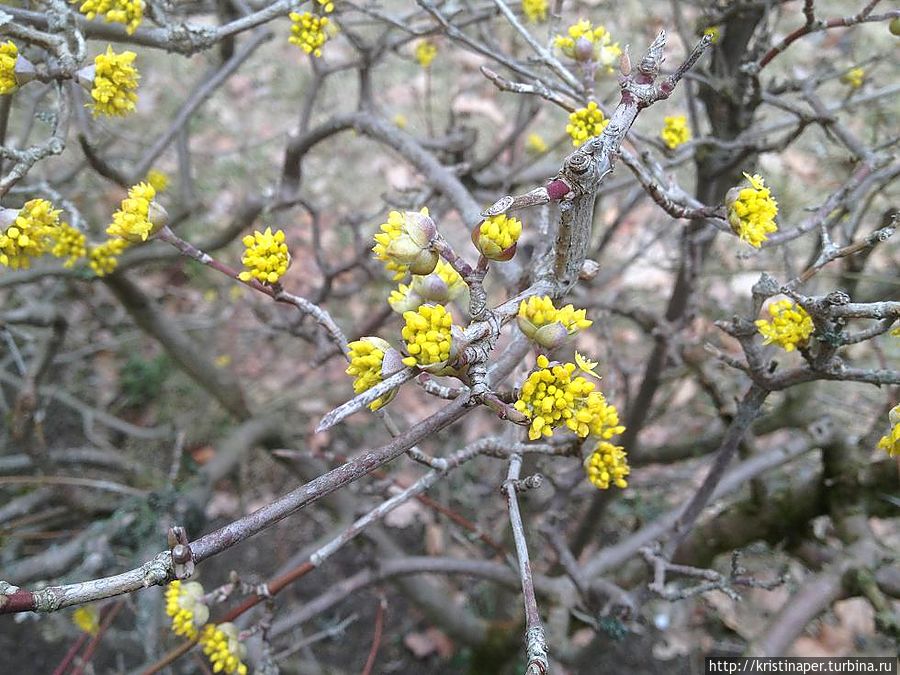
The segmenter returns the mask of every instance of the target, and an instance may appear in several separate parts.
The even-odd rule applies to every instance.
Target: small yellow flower
[[[94,636],[99,633],[99,611],[96,605],[83,605],[75,610],[72,617],[73,622],[79,629],[88,634]]]
[[[289,16],[292,21],[290,43],[297,45],[306,53],[318,57],[322,56],[322,47],[329,38],[329,33],[332,29],[331,23],[327,17],[314,15],[310,12],[298,13],[292,11]]]
[[[721,34],[721,29],[716,26],[712,26],[707,28],[703,31],[703,35],[709,35],[711,38],[711,44],[717,44],[720,38]]]
[[[209,609],[203,600],[205,592],[201,584],[194,582],[185,583],[175,580],[169,584],[165,592],[165,612],[172,620],[171,630],[177,635],[193,639],[197,637],[199,629],[205,625],[209,618]]]
[[[320,7],[325,14],[332,13],[334,10],[334,3],[330,0],[317,0]]]
[[[812,319],[805,309],[789,300],[782,300],[770,304],[768,308],[771,320],[758,320],[754,323],[764,338],[763,344],[777,344],[789,352],[793,351],[796,347],[805,345],[814,329],[814,325]]]
[[[241,260],[246,270],[239,273],[238,278],[245,282],[255,279],[264,284],[274,284],[285,274],[290,264],[290,255],[285,240],[285,233],[279,229],[273,233],[270,226],[264,232],[254,231],[254,235],[247,235],[241,240],[246,249]]]
[[[83,233],[67,223],[63,222],[55,231],[53,235],[55,240],[53,247],[50,252],[54,257],[61,258],[67,258],[63,265],[66,268],[71,268],[76,262],[87,254],[86,243],[86,238]]]
[[[572,139],[573,146],[578,147],[591,138],[600,135],[609,123],[595,101],[590,101],[586,107],[575,111],[569,115],[569,123],[566,127],[566,131]]]
[[[228,675],[247,675],[249,669],[242,661],[246,654],[246,647],[239,641],[239,632],[236,626],[231,623],[207,624],[203,629],[199,641],[205,655],[209,658],[214,673],[222,672]]]
[[[585,460],[584,467],[590,482],[599,489],[606,490],[612,485],[624,489],[628,485],[625,478],[630,472],[626,455],[622,447],[614,445],[607,441],[601,441],[590,455]]]
[[[523,384],[514,408],[531,419],[529,438],[534,441],[543,436],[551,437],[555,428],[565,426],[582,438],[590,435],[605,439],[621,433],[624,429],[619,423],[617,409],[608,403],[602,393],[595,390],[595,384],[580,376],[572,377],[578,367],[573,363],[551,364],[545,355],[540,355],[537,360],[537,369],[531,373]]]
[[[106,22],[111,22],[124,24],[129,35],[133,34],[143,19],[144,0],[84,0],[78,10],[86,16],[88,20],[92,20],[98,15],[103,15]],[[71,0],[74,5],[80,0]]]
[[[94,75],[91,93],[92,102],[89,106],[95,118],[101,115],[114,116],[124,116],[135,110],[137,99],[137,89],[140,76],[138,70],[132,65],[136,57],[135,52],[127,51],[117,54],[108,46],[106,53],[97,55],[94,62]]]
[[[122,201],[120,207],[113,215],[113,222],[106,228],[106,233],[113,237],[119,237],[133,243],[143,242],[158,232],[167,223],[167,215],[164,209],[154,202],[156,191],[149,183],[139,183],[129,189],[127,198]]]
[[[102,277],[114,271],[118,265],[118,258],[128,246],[128,242],[124,239],[118,238],[112,238],[97,246],[89,249],[89,265],[98,277]]]
[[[354,392],[359,394],[369,389],[382,381],[385,377],[384,366],[385,355],[392,351],[391,346],[383,339],[376,337],[365,337],[348,344],[348,352],[350,363],[345,372],[355,378],[353,384]],[[369,408],[374,411],[386,405],[395,397],[396,389],[369,404]]]
[[[0,43],[0,95],[7,94],[15,90],[18,85],[15,70],[18,58],[18,50],[16,45],[11,40],[4,43]]]
[[[232,358],[230,354],[221,354],[215,358],[215,365],[220,368],[224,368],[228,366],[232,363]]]
[[[562,345],[575,333],[592,325],[592,321],[586,319],[586,310],[582,309],[577,310],[570,304],[557,310],[550,296],[532,296],[520,303],[517,319],[518,326],[527,337],[543,347],[550,349],[554,349]]]
[[[522,12],[530,23],[538,23],[546,20],[548,12],[548,4],[547,0],[522,0]]]
[[[876,448],[886,451],[891,458],[900,454],[900,403],[892,408],[889,414],[889,422],[891,427],[887,434],[880,439]]]
[[[579,370],[585,374],[593,377],[599,380],[602,379],[595,371],[599,363],[588,358],[576,351],[575,354],[575,362]]]
[[[170,180],[168,175],[163,171],[155,169],[151,169],[147,175],[145,181],[151,185],[157,193],[165,191],[169,184]]]
[[[407,366],[433,366],[445,364],[450,359],[453,340],[451,334],[452,318],[443,305],[434,305],[424,304],[414,311],[408,311],[403,314],[405,325],[401,332],[410,356],[403,359],[403,364]]]
[[[500,214],[486,219],[475,228],[472,233],[472,239],[473,243],[480,253],[490,260],[499,261],[509,261],[515,254],[517,242],[522,231],[522,222],[505,214]]]
[[[728,220],[734,232],[753,247],[758,248],[768,239],[767,235],[777,231],[775,220],[778,210],[777,201],[773,198],[769,189],[765,187],[764,179],[757,174],[751,175],[743,173],[749,185],[730,189],[726,197],[725,203],[728,208]]]
[[[549,149],[543,137],[536,133],[532,133],[527,137],[525,145],[528,152],[534,154],[543,154]]]
[[[49,201],[42,199],[34,199],[25,203],[9,226],[0,230],[0,265],[16,269],[28,269],[32,259],[45,254],[52,248],[54,235],[59,225],[60,210],[55,210]],[[13,210],[6,213],[15,213]]]
[[[852,89],[857,89],[861,87],[865,79],[865,70],[860,67],[855,67],[846,72],[841,78],[841,81]]]
[[[375,244],[372,249],[376,257],[385,263],[386,268],[394,273],[393,279],[397,281],[404,278],[407,273],[426,275],[434,271],[439,258],[439,254],[431,249],[431,243],[437,231],[434,222],[428,215],[428,209],[424,208],[417,212],[390,212],[386,223],[380,225],[380,232],[374,236]]]
[[[408,125],[408,120],[406,116],[398,112],[393,118],[393,123],[400,129],[405,129]]]
[[[590,21],[582,19],[568,28],[567,35],[557,35],[554,40],[554,44],[565,56],[578,61],[593,61],[602,66],[607,73],[613,73],[613,66],[622,52],[618,44],[613,42],[611,36],[603,25],[593,27]]]
[[[429,68],[437,53],[437,47],[430,40],[424,39],[419,41],[415,48],[415,57],[420,66],[425,69]]]
[[[687,118],[683,115],[667,116],[664,119],[664,126],[660,134],[661,139],[669,149],[674,149],[690,140],[691,133],[687,123]]]

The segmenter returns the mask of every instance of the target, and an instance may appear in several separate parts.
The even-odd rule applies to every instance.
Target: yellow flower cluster
[[[355,378],[353,384],[354,392],[358,394],[364,392],[382,381],[383,377],[383,364],[385,355],[391,347],[385,340],[377,337],[366,337],[349,343],[348,348],[350,363],[345,372]],[[397,391],[393,390],[390,394],[377,399],[370,404],[369,408],[374,411],[389,403]]]
[[[201,633],[199,641],[204,653],[209,659],[214,673],[222,672],[228,675],[247,675],[249,669],[242,661],[246,653],[246,648],[240,641],[238,628],[233,623],[207,624]]]
[[[548,12],[548,4],[547,0],[522,0],[521,4],[523,13],[530,23],[538,23],[546,20]]]
[[[298,46],[306,53],[318,57],[322,56],[322,47],[329,38],[330,22],[327,16],[318,16],[310,12],[299,13],[291,12],[289,16],[292,21],[291,34],[289,42]]]
[[[775,220],[778,210],[777,202],[772,196],[769,189],[765,187],[764,179],[757,174],[751,175],[743,173],[750,186],[732,188],[726,196],[726,205],[728,209],[728,220],[734,232],[739,235],[742,240],[757,248],[768,239],[767,235],[778,230]]]
[[[87,254],[86,245],[86,238],[84,234],[67,223],[61,223],[55,233],[55,242],[51,251],[52,255],[58,258],[67,258],[63,265],[65,268],[70,268],[81,258]]]
[[[593,27],[590,21],[582,19],[568,28],[567,35],[557,35],[554,40],[554,45],[567,57],[580,61],[593,61],[603,66],[608,73],[613,72],[613,65],[622,52],[618,44],[612,42],[611,36],[604,26],[600,25]]]
[[[106,22],[111,22],[125,24],[128,35],[133,34],[142,21],[144,5],[143,0],[84,0],[78,9],[91,21],[98,15],[103,15]],[[71,0],[74,4],[80,0]]]
[[[557,310],[550,296],[532,296],[520,303],[517,319],[518,326],[526,336],[538,344],[548,349],[554,349],[562,345],[568,337],[583,329],[592,325],[592,321],[586,319],[586,310],[582,309],[577,310],[570,304]]]
[[[455,269],[450,264],[443,260],[439,260],[433,272],[427,275],[413,275],[411,285],[399,284],[397,289],[391,291],[388,302],[395,312],[402,314],[406,311],[413,310],[425,302],[443,303],[453,301],[465,293],[468,288],[463,279]]]
[[[626,454],[621,446],[617,446],[607,441],[601,441],[590,455],[585,460],[584,467],[590,482],[599,489],[606,490],[612,485],[624,489],[628,485],[626,479],[630,472]]]
[[[436,226],[428,215],[428,209],[424,208],[417,212],[390,212],[386,223],[380,225],[380,232],[374,236],[375,244],[372,249],[378,259],[384,262],[388,270],[394,272],[393,279],[397,281],[403,278],[409,272],[421,275],[427,275],[433,273],[439,258],[439,254],[431,249],[431,242],[436,232]]]
[[[99,633],[99,611],[96,605],[84,605],[75,610],[72,617],[73,622],[79,629],[88,634],[94,636]]]
[[[403,364],[409,366],[429,366],[446,363],[450,359],[452,343],[451,330],[452,318],[443,305],[432,305],[426,304],[420,306],[417,310],[404,312],[405,325],[401,332],[410,356],[403,359]]]
[[[435,44],[426,39],[422,39],[416,46],[414,54],[417,61],[421,67],[426,69],[429,68],[437,53],[437,48]]]
[[[114,271],[118,265],[118,258],[128,246],[128,242],[120,238],[110,238],[103,243],[90,249],[89,254],[89,265],[98,277],[102,277]]]
[[[889,414],[889,420],[891,427],[888,433],[880,439],[877,447],[887,452],[890,457],[894,457],[896,455],[900,455],[900,403],[892,408]]]
[[[527,138],[525,144],[527,152],[534,154],[543,154],[549,149],[543,137],[536,133],[530,133]]]
[[[846,72],[841,78],[841,81],[853,89],[857,89],[861,87],[865,78],[865,70],[860,67],[855,67]]]
[[[97,55],[94,62],[95,70],[91,95],[92,101],[90,105],[94,118],[101,115],[114,116],[124,116],[133,111],[136,105],[139,73],[132,64],[137,55],[129,50],[117,55],[109,45],[106,53]]]
[[[165,612],[172,620],[171,630],[177,635],[192,639],[197,637],[200,629],[206,624],[209,618],[209,609],[203,600],[205,592],[201,584],[194,582],[183,583],[176,580],[171,582],[165,592]]]
[[[238,278],[245,282],[255,279],[264,284],[274,284],[285,274],[290,264],[290,255],[285,240],[285,233],[279,229],[273,233],[270,226],[264,232],[254,231],[254,235],[247,235],[241,240],[246,249],[241,260],[246,269],[238,274]]]
[[[147,174],[145,181],[150,184],[157,193],[165,191],[170,182],[169,177],[165,172],[155,169],[151,169]]]
[[[11,40],[4,43],[0,43],[0,95],[7,94],[15,90],[17,86],[17,81],[15,71],[18,55],[18,50],[15,44]]]
[[[113,220],[106,230],[107,235],[121,238],[133,243],[146,241],[148,237],[157,233],[165,223],[162,210],[153,203],[156,193],[155,189],[148,183],[139,183],[129,189],[127,198],[122,201],[120,207],[113,215]]]
[[[805,345],[814,329],[814,325],[812,319],[805,309],[789,300],[782,300],[771,304],[767,307],[772,320],[757,320],[755,323],[759,331],[764,337],[764,344],[776,344],[782,347],[788,352],[793,351],[796,347]]]
[[[572,139],[573,146],[578,147],[591,138],[600,135],[609,122],[599,108],[596,102],[590,101],[586,107],[577,110],[569,115],[569,123],[566,127],[566,131]]]
[[[617,409],[607,403],[603,394],[595,390],[595,384],[580,375],[573,377],[578,367],[573,363],[551,365],[546,356],[540,355],[537,360],[538,369],[531,373],[522,386],[519,396],[513,407],[531,419],[529,438],[534,441],[542,436],[551,437],[554,429],[564,425],[582,438],[591,435],[606,439],[623,432],[625,427],[619,425]]]
[[[49,201],[42,199],[34,199],[25,203],[11,224],[0,232],[0,265],[16,269],[29,269],[32,258],[42,256],[52,247],[53,237],[59,225],[60,210],[55,210]]]
[[[688,125],[686,116],[681,115],[675,116],[666,116],[664,119],[664,125],[661,131],[660,136],[663,141],[668,148],[674,149],[687,142],[691,137],[691,133]]]
[[[473,230],[472,241],[481,254],[490,260],[499,261],[505,261],[511,259],[514,255],[517,242],[522,231],[522,222],[515,218],[508,217],[505,213],[487,218]]]

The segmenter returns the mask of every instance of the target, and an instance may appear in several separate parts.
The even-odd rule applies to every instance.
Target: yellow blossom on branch
[[[600,25],[594,27],[590,21],[582,19],[568,28],[566,35],[557,35],[554,40],[554,45],[566,56],[577,61],[587,62],[592,61],[602,66],[605,71],[609,73],[613,72],[613,65],[622,52],[618,44],[613,42],[611,36],[604,26]]]
[[[598,365],[598,361],[594,361],[584,356],[576,351],[575,354],[575,361],[576,365],[580,371],[597,379],[603,379],[595,371]]]
[[[348,346],[348,352],[350,363],[345,372],[354,377],[353,389],[355,393],[359,394],[369,389],[382,381],[384,377],[384,357],[392,351],[391,345],[379,337],[364,337],[359,340],[350,342]],[[389,403],[396,394],[396,389],[388,394],[377,399],[369,404],[369,408],[374,411]]]
[[[14,220],[5,228],[0,223],[0,265],[16,269],[29,269],[32,259],[45,254],[52,248],[54,234],[59,225],[60,210],[55,210],[49,201],[42,199],[34,199],[25,203],[18,213],[9,209],[5,212],[14,214]]]
[[[704,29],[703,34],[704,36],[709,35],[711,39],[711,44],[717,44],[720,38],[721,34],[721,29],[716,26],[711,26]]]
[[[813,332],[814,326],[812,319],[805,309],[789,300],[782,300],[770,304],[768,308],[772,320],[757,320],[755,324],[764,338],[763,344],[777,344],[789,352],[800,346],[804,346]]]
[[[416,60],[422,68],[428,69],[437,54],[437,48],[435,44],[429,40],[425,39],[419,41],[415,49],[414,53]]]
[[[528,152],[534,154],[544,154],[548,149],[547,143],[545,141],[538,133],[530,133],[526,139],[525,147]]]
[[[127,51],[117,55],[109,45],[105,54],[98,54],[94,62],[94,74],[91,92],[92,103],[90,105],[94,118],[101,115],[114,116],[125,116],[136,108],[138,80],[140,76],[137,69],[132,65],[136,57],[135,52]]]
[[[86,16],[88,20],[92,20],[98,15],[103,15],[106,22],[119,23],[124,24],[129,35],[133,34],[143,19],[144,0],[84,0],[78,10]],[[77,4],[80,0],[71,0],[73,4]]]
[[[523,384],[514,407],[530,419],[529,438],[534,441],[542,436],[551,437],[555,428],[565,426],[582,438],[592,435],[606,440],[625,431],[619,423],[617,409],[606,402],[602,393],[595,390],[595,384],[580,376],[573,376],[577,369],[575,363],[551,364],[545,355],[540,355],[537,360],[537,369],[531,373]]]
[[[591,138],[600,135],[609,123],[595,101],[590,101],[586,107],[577,110],[569,115],[569,123],[566,127],[566,131],[572,139],[573,146],[578,147]]]
[[[285,274],[290,264],[290,255],[285,240],[285,233],[279,229],[273,233],[270,226],[264,232],[254,231],[254,234],[245,236],[242,240],[245,250],[241,262],[246,269],[238,274],[238,279],[246,282],[254,279],[265,284],[274,284]]]
[[[474,229],[471,236],[473,243],[480,253],[490,260],[499,261],[508,261],[515,255],[516,247],[523,226],[521,221],[505,214],[488,217]]]
[[[409,356],[403,359],[403,364],[407,366],[442,366],[450,360],[453,339],[451,334],[452,318],[443,305],[424,304],[414,311],[408,311],[403,314],[405,325],[401,332]]]
[[[118,265],[118,258],[128,246],[128,242],[120,238],[112,238],[97,246],[89,249],[89,265],[98,277],[102,277],[114,271]]]
[[[728,220],[732,230],[753,247],[758,248],[768,239],[767,235],[777,231],[775,220],[778,210],[778,206],[769,189],[765,185],[764,179],[757,174],[751,175],[743,173],[749,185],[732,188],[726,196],[725,204],[728,209]]]
[[[322,47],[329,38],[329,33],[332,28],[330,20],[324,16],[318,16],[309,12],[299,13],[291,12],[289,16],[292,21],[291,34],[289,42],[298,46],[306,53],[318,57],[322,56]]]
[[[841,78],[841,81],[852,89],[857,89],[861,87],[865,79],[865,70],[860,67],[855,67],[846,72]]]
[[[592,321],[586,319],[586,310],[582,309],[577,310],[570,304],[557,310],[550,296],[532,296],[520,303],[517,318],[518,326],[527,337],[547,349],[554,349],[560,346],[571,336],[580,330],[592,326]]]
[[[86,245],[86,237],[82,232],[63,221],[53,234],[55,241],[50,253],[55,257],[60,258],[68,258],[62,265],[66,268],[72,267],[76,262],[87,254]]]
[[[228,675],[247,675],[249,669],[242,661],[246,654],[246,647],[240,642],[238,628],[233,623],[223,623],[221,624],[207,624],[202,631],[199,641],[205,655],[209,658],[214,673],[222,672]]]
[[[120,207],[113,215],[113,220],[106,230],[107,235],[121,238],[133,243],[145,241],[151,236],[155,235],[166,224],[168,219],[165,210],[153,201],[157,191],[148,183],[139,183],[129,189],[127,198],[122,201]]]
[[[607,441],[601,441],[587,458],[584,463],[584,467],[590,482],[599,489],[606,490],[612,485],[624,489],[628,485],[625,479],[630,472],[626,454],[621,446],[617,446]]]
[[[151,169],[147,174],[145,181],[151,185],[157,193],[165,191],[169,184],[170,180],[168,175],[163,171],[155,169]]]
[[[209,609],[203,600],[205,593],[202,585],[196,582],[189,582],[185,583],[175,580],[169,584],[165,592],[165,612],[172,620],[171,629],[177,635],[192,639],[197,637],[200,629],[206,624],[209,618]]]
[[[390,212],[387,221],[380,225],[380,232],[374,236],[375,244],[372,249],[376,257],[385,263],[386,268],[394,273],[393,280],[400,280],[409,272],[426,276],[435,270],[439,257],[438,253],[431,249],[431,243],[437,231],[433,220],[429,217],[427,207],[417,212]]]
[[[547,0],[522,0],[522,10],[527,19],[531,23],[538,23],[546,20],[548,12],[548,4]]]
[[[81,630],[89,635],[96,636],[99,632],[99,611],[96,605],[84,605],[75,610],[72,617],[73,623]]]
[[[674,149],[690,140],[691,135],[686,116],[681,115],[675,116],[666,116],[664,119],[664,125],[661,131],[660,136],[666,146],[670,149]]]
[[[0,43],[0,95],[7,94],[15,90],[18,85],[15,70],[18,58],[18,50],[15,44],[11,40],[4,43]]]
[[[900,404],[893,407],[889,414],[889,422],[891,426],[887,434],[880,439],[877,445],[878,449],[884,450],[891,458],[900,454]]]

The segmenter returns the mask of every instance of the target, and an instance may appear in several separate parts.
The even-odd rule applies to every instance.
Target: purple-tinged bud
[[[573,52],[575,60],[583,62],[590,61],[594,56],[594,46],[592,42],[583,37],[580,37],[575,40]]]
[[[572,190],[566,182],[561,179],[556,179],[548,183],[546,187],[548,195],[551,200],[561,200]]]

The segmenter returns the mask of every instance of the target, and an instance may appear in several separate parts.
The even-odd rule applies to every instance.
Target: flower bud
[[[532,339],[535,343],[549,350],[553,350],[562,346],[570,339],[570,333],[559,321],[554,323],[542,326],[534,332]]]
[[[478,225],[473,231],[471,237],[474,245],[484,257],[494,261],[508,261],[515,255],[517,242],[522,230],[522,224],[519,220],[509,217],[505,214],[490,217]]]
[[[583,37],[578,37],[574,43],[574,56],[575,60],[583,62],[591,60],[594,55],[594,46],[592,42]]]

